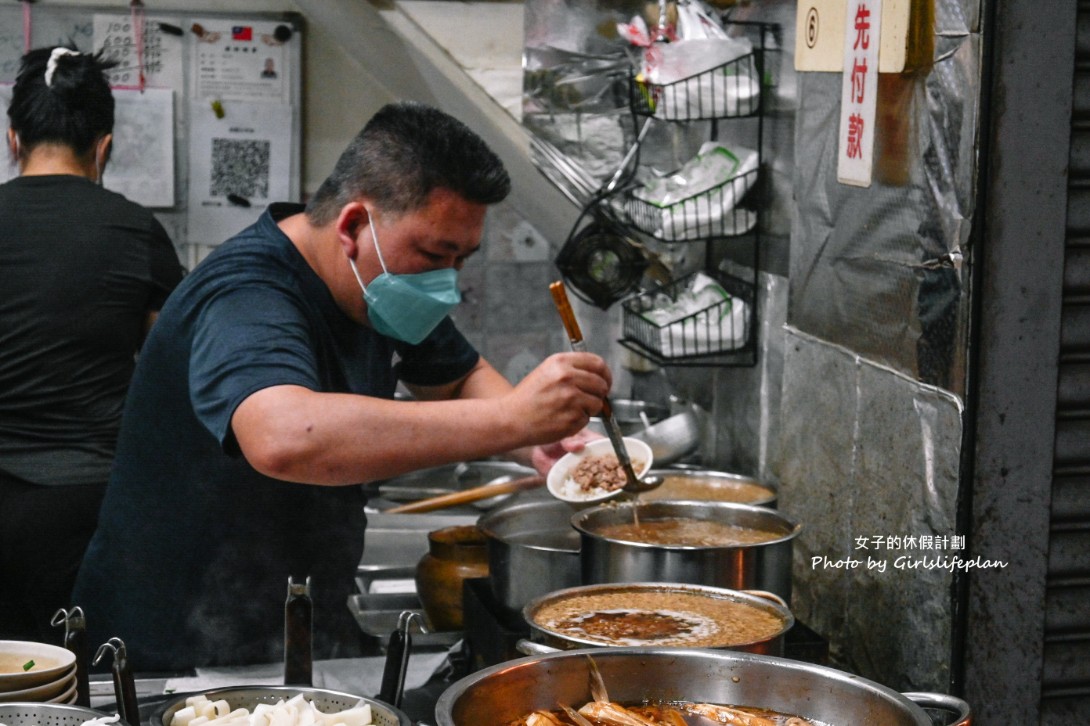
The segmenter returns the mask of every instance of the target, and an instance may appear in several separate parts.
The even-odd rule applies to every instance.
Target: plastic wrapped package
[[[738,234],[752,228],[756,215],[743,211],[736,215],[736,206],[756,181],[759,162],[757,151],[713,141],[704,144],[696,156],[675,173],[651,180],[633,191],[628,210],[633,221],[644,231],[662,239],[681,240],[713,236]]]
[[[674,298],[660,292],[645,302],[650,306],[639,314],[651,327],[653,338],[645,341],[665,358],[711,354],[740,348],[746,343],[748,336],[749,306],[740,298],[730,295],[719,282],[709,275],[698,272]]]

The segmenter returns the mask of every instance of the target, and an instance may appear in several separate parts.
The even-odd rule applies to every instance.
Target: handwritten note
[[[140,58],[136,50],[136,35],[131,16],[126,14],[94,14],[93,19],[94,48],[118,63],[108,74],[110,84],[114,87],[131,88],[138,87]],[[181,20],[157,18],[145,20],[143,35],[143,59],[146,86],[182,90],[183,76],[183,38],[163,32],[160,21],[179,27]]]

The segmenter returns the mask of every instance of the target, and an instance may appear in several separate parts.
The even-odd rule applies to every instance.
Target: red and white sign
[[[876,119],[877,85],[882,8],[881,0],[847,0],[841,115],[840,120],[837,177],[841,183],[864,187],[870,186],[872,177],[874,138]]]

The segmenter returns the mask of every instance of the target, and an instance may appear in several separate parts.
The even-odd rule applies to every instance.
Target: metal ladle
[[[632,466],[631,459],[625,446],[622,433],[613,413],[612,406],[607,395],[603,400],[603,406],[600,414],[607,434],[624,472],[627,482],[621,490],[634,494],[649,491],[663,484],[663,478],[656,476],[647,476],[642,479],[637,477]],[[586,346],[562,281],[557,281],[550,284],[550,289],[568,335],[572,350],[578,352],[585,352]]]

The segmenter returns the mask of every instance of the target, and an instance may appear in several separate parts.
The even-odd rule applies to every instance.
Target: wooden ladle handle
[[[473,502],[495,496],[538,487],[545,483],[545,478],[539,475],[535,475],[501,482],[491,483],[456,492],[423,499],[386,510],[384,514],[418,513],[431,511]]]
[[[578,350],[583,341],[583,336],[567,295],[565,285],[560,281],[556,281],[550,284],[550,291],[573,348]]]

